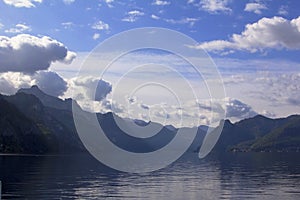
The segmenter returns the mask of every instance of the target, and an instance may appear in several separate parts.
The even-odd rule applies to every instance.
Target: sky
[[[177,126],[191,126],[198,125],[195,120],[202,124],[213,124],[215,120],[224,117],[221,112],[226,111],[226,118],[236,121],[259,114],[274,118],[300,113],[300,2],[296,0],[176,0],[121,1],[115,0],[0,0],[0,94],[14,94],[19,88],[37,85],[46,93],[62,98],[72,97],[77,100],[84,109],[99,112],[108,112],[112,110],[121,116],[154,121]],[[105,63],[106,56],[99,55],[99,45],[124,31],[146,27],[158,27],[177,31],[196,41],[189,49],[201,52],[205,51],[212,60],[211,66],[218,68],[225,92],[225,97],[216,101],[209,96],[210,92],[207,88],[207,80],[202,76],[196,76],[189,64],[177,55],[160,50],[146,49],[129,53],[116,60],[103,77],[99,78],[99,72],[104,69],[100,62]],[[146,81],[161,82],[170,87],[163,87],[159,84],[145,85]],[[160,42],[167,41],[171,44],[177,44],[172,36]],[[197,98],[188,95],[191,90],[199,91]],[[129,40],[132,43],[138,43],[143,37]],[[187,57],[201,62],[201,56],[197,58]],[[96,95],[90,88],[97,87]],[[129,76],[127,72],[131,70],[135,70]],[[109,59],[112,52],[106,52]],[[122,47],[115,46],[115,51]],[[178,96],[183,98],[178,103]],[[177,86],[171,91],[171,86]]]

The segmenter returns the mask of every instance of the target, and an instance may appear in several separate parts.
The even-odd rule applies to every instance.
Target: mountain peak
[[[35,96],[39,94],[40,95],[47,95],[36,85],[34,85],[29,88],[22,88],[17,91],[17,93],[24,93],[31,94],[35,95]]]
[[[25,88],[19,89],[17,93],[22,93],[34,95],[36,97],[41,101],[44,106],[53,108],[57,109],[70,110],[72,109],[72,100],[70,99],[66,99],[65,101],[57,97],[52,96],[45,93],[36,85],[34,85],[30,88]]]

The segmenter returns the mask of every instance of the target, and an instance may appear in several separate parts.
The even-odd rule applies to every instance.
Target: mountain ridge
[[[14,95],[8,96],[0,95],[0,128],[0,153],[35,153],[39,154],[85,152],[85,148],[78,135],[74,123],[72,111],[72,101],[79,106],[74,100],[70,99],[63,100],[49,95],[40,90],[37,86],[25,89],[21,89]],[[300,147],[300,115],[294,115],[284,118],[273,119],[259,115],[233,123],[229,120],[225,120],[222,133],[213,151],[217,152],[228,151],[299,151]],[[157,126],[161,126],[161,131],[155,136],[145,139],[141,139],[130,136],[118,127],[114,120],[114,113],[105,113],[107,114],[96,113],[99,122],[107,134],[107,137],[115,144],[126,150],[136,152],[144,152],[153,151],[161,148],[172,140],[177,133],[178,129],[170,125],[164,126],[157,123]],[[201,145],[206,134],[207,126],[199,126],[196,137],[188,151],[197,152]],[[151,122],[145,122],[141,120],[133,120],[133,122],[142,127],[147,125]],[[128,119],[118,118],[123,123],[128,123]]]

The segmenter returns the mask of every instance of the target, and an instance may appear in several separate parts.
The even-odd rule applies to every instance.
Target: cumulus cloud
[[[170,2],[168,1],[159,0],[155,0],[153,3],[153,5],[161,6],[170,5]]]
[[[122,21],[129,22],[135,22],[140,17],[144,15],[144,12],[142,12],[138,10],[134,10],[127,12],[126,16],[122,19]]]
[[[104,21],[99,20],[99,21],[93,24],[92,27],[93,29],[100,30],[108,30],[109,29],[109,25],[108,24],[103,22]]]
[[[16,90],[12,83],[7,80],[3,77],[0,77],[0,93],[3,94],[7,95],[12,94],[16,91]]]
[[[49,68],[52,63],[58,61],[66,63],[71,63],[76,56],[74,52],[69,51],[63,44],[49,37],[36,37],[31,35],[25,34],[21,34],[10,38],[5,36],[0,36],[0,72],[6,72],[10,71],[17,72],[23,72],[32,73],[39,70],[45,70]]]
[[[105,99],[103,99],[103,100],[99,102],[100,101],[94,102],[94,108],[96,108],[98,112],[104,113],[111,112],[112,112],[119,115],[124,117],[128,115],[124,115],[125,107],[124,109],[123,105],[119,104],[116,102],[111,100]]]
[[[225,110],[226,116],[223,116],[233,121],[237,121],[243,119],[252,117],[258,114],[255,112],[251,106],[235,98],[227,97],[219,101],[214,101],[196,102],[199,107],[201,115],[206,117],[208,124],[215,123],[210,120],[210,114],[213,116],[222,116]]]
[[[88,100],[99,101],[103,100],[112,90],[112,86],[110,83],[103,80],[99,80],[98,78],[87,76],[89,77],[86,77],[74,78],[70,80],[69,86],[73,93],[75,99],[80,100],[84,100],[84,99]],[[96,88],[96,92],[92,90]]]
[[[97,86],[97,87],[95,95],[95,99],[96,101],[100,101],[104,99],[112,90],[112,85],[109,83],[101,79],[101,80],[98,81]]]
[[[59,97],[57,96],[62,96],[67,89],[67,82],[56,73],[55,72],[47,71],[39,71],[41,72],[37,72],[33,77],[34,81],[35,79],[35,84],[43,91],[49,95]]]
[[[3,0],[5,4],[6,3],[8,5],[9,5],[19,8],[23,7],[28,8],[35,7],[35,4],[33,3],[42,3],[43,0]]]
[[[229,118],[236,118],[240,119],[253,117],[254,116],[258,114],[254,111],[253,111],[252,107],[236,99],[232,98],[227,98],[225,99],[226,111],[226,117]]]
[[[15,34],[18,33],[29,32],[31,31],[31,27],[24,24],[16,24],[14,28],[11,28],[4,31],[7,33],[11,33]]]
[[[13,72],[1,73],[0,76],[0,93],[9,95],[13,94],[18,90],[22,88],[28,88],[34,85],[37,85],[41,90],[50,95],[55,96],[62,96],[67,89],[67,82],[56,73],[55,72],[47,71],[40,71],[33,74],[26,74],[18,72]]]
[[[244,11],[250,12],[254,12],[256,14],[260,14],[263,12],[261,11],[268,8],[263,4],[257,2],[255,3],[247,3],[245,7]]]
[[[201,9],[213,14],[220,13],[220,12],[227,13],[231,12],[232,11],[228,6],[229,0],[201,0],[199,4]]]
[[[116,113],[121,116],[124,111],[123,105],[122,105],[117,102],[112,100],[107,97],[112,91],[112,85],[108,82],[104,80],[95,77],[89,76],[80,77],[72,78],[68,80],[68,89],[64,95],[64,98],[72,98],[78,102],[78,103],[84,110],[92,112],[98,112],[103,113],[112,112]],[[96,88],[96,91],[93,90]]]
[[[251,24],[247,24],[244,31],[240,34],[233,34],[229,40],[216,40],[202,43],[195,48],[202,48],[209,51],[217,52],[221,52],[227,49],[236,50],[244,50],[252,52],[262,51],[266,49],[284,49],[293,50],[300,49],[300,17],[290,20],[280,17],[276,16],[272,18],[261,18],[258,22]]]
[[[1,93],[10,94],[14,94],[18,89],[23,88],[27,88],[35,84],[31,74],[25,74],[18,72],[8,72],[6,73],[1,73],[0,76],[1,80],[2,78],[2,83],[3,83],[10,89],[6,90],[3,85],[3,87],[1,87],[0,92]]]

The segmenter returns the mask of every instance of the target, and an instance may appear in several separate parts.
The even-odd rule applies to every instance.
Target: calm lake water
[[[130,174],[118,172],[105,167],[92,158],[84,155],[74,156],[0,156],[0,180],[2,180],[2,199],[124,199],[218,199],[286,199],[300,199],[300,154],[294,153],[230,153],[217,157],[210,157],[200,161],[195,154],[190,154],[165,169],[150,173],[142,174]]]

